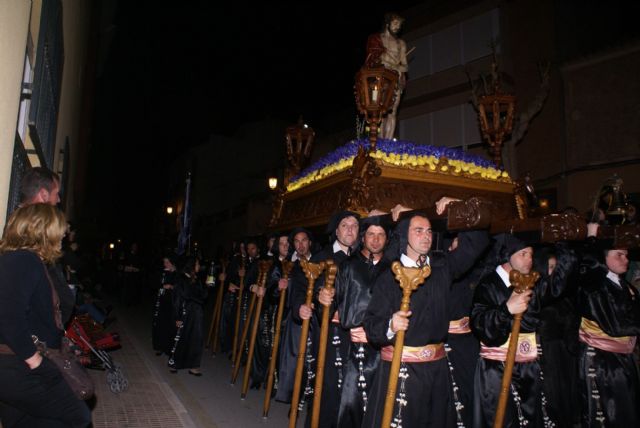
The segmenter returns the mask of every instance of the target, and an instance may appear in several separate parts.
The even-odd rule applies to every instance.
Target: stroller
[[[114,362],[112,357],[106,351],[120,348],[120,343],[118,334],[105,332],[103,328],[86,315],[80,315],[74,317],[66,331],[65,334],[75,345],[79,354],[78,358],[85,367],[93,369],[103,370],[107,370],[107,382],[112,393],[119,393],[125,391],[128,387],[128,381],[122,370],[121,365]]]

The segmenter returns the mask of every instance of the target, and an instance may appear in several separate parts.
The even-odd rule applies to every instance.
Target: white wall
[[[20,100],[21,86],[28,33],[31,6],[31,2],[26,0],[2,0],[0,4],[0,227],[3,228],[6,220],[7,203],[10,183],[12,159]]]

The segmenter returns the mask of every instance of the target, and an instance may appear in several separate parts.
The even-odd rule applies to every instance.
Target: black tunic
[[[158,289],[154,309],[152,324],[152,341],[153,349],[157,352],[161,352],[169,355],[173,345],[176,329],[173,306],[173,289],[169,288],[164,288],[165,284],[175,286],[177,275],[175,271],[170,271],[164,270],[162,274],[161,285]]]
[[[246,323],[252,321],[248,319],[249,315],[249,304],[253,293],[249,290],[251,286],[257,283],[258,275],[258,259],[247,258],[247,261],[245,265],[245,272],[243,292],[241,298],[241,303],[240,322],[236,333],[237,335],[238,347],[236,352],[242,352],[241,365],[246,364],[246,360],[248,353],[250,335],[248,330],[244,343],[240,343],[241,336]],[[239,278],[234,283],[239,286],[240,284]],[[234,324],[235,322],[235,311],[234,313]]]
[[[579,374],[582,409],[582,426],[601,426],[596,419],[596,400],[593,396],[592,384],[588,375],[589,368],[595,370],[595,381],[600,397],[599,402],[607,427],[640,427],[640,377],[637,360],[633,354],[616,353],[589,347],[581,341],[580,346]],[[606,276],[608,271],[601,267],[586,268],[580,278],[578,296],[578,308],[580,316],[597,323],[602,330],[611,337],[640,336],[640,294],[623,279],[619,286]]]
[[[262,306],[253,357],[251,371],[252,386],[256,388],[267,380],[268,369],[275,332],[276,317],[278,308],[280,291],[277,287],[282,274],[282,266],[280,261],[277,257],[273,257],[273,264],[267,275],[266,288]]]
[[[458,410],[459,415],[466,427],[472,427],[473,413],[474,391],[473,384],[479,353],[479,340],[470,332],[455,334],[450,332],[447,341],[450,349],[446,356],[453,370],[451,374],[452,378],[455,383],[457,397],[463,407]],[[479,260],[474,267],[461,278],[453,283],[449,307],[451,321],[456,321],[470,316],[474,290],[484,270],[484,260]]]
[[[335,299],[338,309],[341,325],[346,331],[361,326],[373,292],[373,286],[379,274],[389,268],[389,263],[384,259],[374,264],[359,252],[342,263],[336,281],[336,295]],[[345,363],[344,374],[344,380],[341,395],[337,426],[347,428],[361,426],[374,375],[377,371],[380,359],[379,348],[367,343],[355,343],[350,341],[348,356]]]
[[[236,254],[231,261],[228,270],[228,274],[225,281],[222,285],[224,289],[222,308],[222,312],[219,329],[220,350],[223,354],[231,352],[233,341],[233,333],[235,318],[235,310],[237,302],[237,292],[229,292],[228,287],[232,282],[239,287],[239,282],[233,282],[239,280],[237,272],[241,264],[242,257]]]
[[[176,287],[174,289],[174,315],[176,319],[182,321],[183,325],[180,331],[180,338],[177,344],[173,357],[174,363],[169,365],[174,369],[189,368],[199,368],[204,347],[204,302],[207,296],[207,288],[195,278],[190,278],[183,274],[178,276]]]
[[[298,317],[293,317],[292,304],[292,287],[294,277],[301,281],[300,277],[304,278],[299,261],[296,261],[293,267],[289,277],[282,324],[281,329],[282,333],[279,352],[277,392],[275,398],[276,400],[281,402],[290,403],[294,384],[300,334],[301,334],[301,323]]]
[[[412,293],[410,307],[413,313],[409,322],[409,327],[405,334],[404,346],[421,346],[446,342],[448,332],[450,292],[452,281],[471,267],[488,243],[488,238],[486,232],[468,232],[459,234],[459,246],[456,251],[443,255],[433,255],[430,260],[431,274],[417,290]],[[406,427],[429,426],[446,427],[455,425],[455,420],[448,367],[445,358],[437,361],[422,363],[402,363],[407,368],[409,377],[405,380],[407,403],[402,410],[402,425]],[[379,276],[374,286],[373,294],[363,324],[370,342],[380,346],[392,345],[394,340],[386,337],[392,315],[399,310],[402,297],[402,290],[391,271],[387,270]],[[379,426],[382,418],[389,373],[390,362],[382,361],[378,375],[375,379],[363,426]],[[394,416],[398,412],[397,401],[394,407]]]
[[[323,391],[320,409],[319,427],[335,427],[337,422],[337,409],[339,405],[342,380],[342,365],[349,348],[349,333],[337,323],[331,322],[334,307],[329,318],[331,323],[328,332],[323,384]],[[310,323],[309,337],[311,342],[311,347],[307,351],[313,358],[313,362],[305,370],[302,385],[306,385],[306,393],[304,398],[308,404],[306,427],[310,424],[314,396],[312,392],[316,379],[311,379],[307,376],[307,372],[317,373],[316,365],[319,335],[323,306],[317,299],[320,288],[324,286],[325,275],[321,274],[315,283],[314,294],[314,302],[315,308]],[[305,302],[307,283],[308,283],[301,269],[292,278],[292,316],[299,321],[299,308]],[[333,252],[333,243],[311,257],[311,262],[316,263],[330,259],[339,267],[348,256],[342,251]]]
[[[497,347],[506,343],[510,334],[514,317],[509,313],[506,303],[513,291],[514,287],[507,287],[497,272],[493,271],[481,279],[474,293],[471,317],[471,329],[482,343],[490,347]],[[575,262],[575,258],[565,246],[558,246],[558,264],[552,277],[539,280],[534,289],[526,311],[522,316],[520,333],[536,333],[540,320],[540,313],[543,305],[559,295],[564,288],[568,276]],[[476,369],[475,380],[474,427],[493,426],[502,379],[504,362],[480,358]],[[543,427],[546,408],[542,404],[540,373],[541,369],[540,361],[538,359],[528,362],[515,362],[511,382],[521,400],[521,414],[528,422],[530,427]],[[519,427],[518,412],[512,391],[509,395],[504,421],[504,427]]]

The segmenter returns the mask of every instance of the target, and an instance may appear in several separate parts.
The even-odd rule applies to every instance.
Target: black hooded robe
[[[337,423],[337,410],[339,406],[341,389],[342,373],[342,367],[349,349],[349,339],[348,332],[341,327],[338,323],[332,322],[333,312],[329,318],[331,324],[328,331],[323,384],[323,391],[320,408],[319,427],[335,427]],[[310,322],[309,335],[311,346],[306,352],[314,359],[304,370],[301,390],[302,398],[307,404],[307,413],[305,426],[310,426],[314,395],[312,391],[315,385],[315,376],[308,376],[308,372],[317,373],[316,364],[320,326],[323,305],[317,300],[319,289],[324,286],[325,275],[321,274],[315,283],[314,294],[314,304],[315,308]],[[292,278],[291,314],[295,322],[301,322],[299,315],[299,308],[305,301],[307,282],[301,268]],[[348,257],[343,251],[333,252],[333,243],[311,257],[311,262],[317,263],[331,258],[338,267]]]
[[[487,232],[467,232],[459,234],[459,246],[456,251],[443,255],[434,255],[430,260],[431,274],[417,290],[412,293],[410,306],[412,313],[405,336],[404,345],[413,347],[444,343],[447,337],[449,324],[449,311],[448,306],[452,281],[469,269],[488,244]],[[429,426],[436,427],[448,427],[455,426],[455,415],[451,393],[451,385],[447,363],[445,358],[435,361],[419,363],[402,363],[401,368],[405,366],[408,376],[405,382],[406,404],[401,410],[401,425],[406,428]],[[366,333],[371,343],[381,346],[393,345],[393,339],[388,339],[387,334],[392,316],[400,307],[403,292],[390,269],[380,275],[375,283],[372,297],[363,322]],[[382,419],[391,362],[381,361],[377,375],[374,380],[363,424],[367,427],[379,427]],[[394,418],[399,415],[398,402],[396,401],[393,412]],[[401,388],[401,383],[399,379],[398,392]]]
[[[169,366],[174,369],[180,369],[187,368],[191,369],[200,367],[204,346],[204,305],[208,292],[207,288],[196,278],[192,279],[183,274],[178,276],[176,287],[174,289],[174,311],[176,319],[183,322],[183,326],[180,332],[180,337],[172,357],[174,362]]]
[[[604,427],[640,427],[640,377],[637,358],[631,353],[614,352],[587,345],[581,337],[579,361],[579,386],[582,404],[582,427],[597,427],[601,426],[597,418],[598,404],[604,418]],[[586,269],[580,276],[578,295],[578,310],[581,317],[595,322],[604,333],[613,338],[620,340],[625,337],[630,341],[640,336],[640,293],[621,278],[619,285],[607,277],[607,269],[597,266]],[[593,371],[595,385],[598,391],[595,392],[589,374]]]
[[[166,289],[162,286],[168,284],[176,287],[177,272],[168,271],[164,270],[162,274],[161,285],[158,290],[154,308],[152,324],[152,345],[154,350],[169,355],[171,351],[176,331],[173,304],[173,289]]]
[[[514,317],[508,311],[506,303],[515,288],[506,285],[495,270],[482,278],[474,293],[471,317],[471,326],[472,330],[481,343],[489,347],[498,347],[506,343],[510,334]],[[544,418],[548,415],[542,399],[542,385],[540,377],[541,365],[538,359],[527,362],[515,362],[511,382],[512,388],[509,395],[504,420],[504,427],[520,427],[519,416],[523,417],[531,428],[544,426]],[[475,392],[474,427],[493,427],[503,374],[504,362],[480,357],[476,370],[474,386]],[[544,278],[539,281],[533,289],[533,293],[527,309],[522,316],[520,334],[529,333],[536,333],[539,323],[539,315],[543,306],[553,298],[559,296],[566,284],[567,278],[574,265],[575,257],[565,246],[558,246],[558,264],[554,273],[548,280]],[[520,412],[514,401],[514,388],[520,399]],[[539,337],[536,345],[540,345]]]
[[[389,269],[389,263],[383,259],[374,264],[359,251],[342,263],[336,281],[336,293],[335,300],[339,314],[341,326],[347,330],[358,328],[362,328],[362,323],[373,292],[373,286],[380,273]],[[339,409],[337,426],[346,428],[361,427],[374,376],[378,369],[380,358],[380,352],[379,348],[368,343],[358,343],[350,341],[349,352],[344,365],[344,376]]]

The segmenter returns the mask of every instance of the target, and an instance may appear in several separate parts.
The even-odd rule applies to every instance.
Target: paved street
[[[151,349],[150,337],[151,304],[147,307],[115,308],[117,320],[109,330],[121,333],[123,348],[112,353],[114,360],[122,365],[130,383],[129,390],[117,396],[109,391],[103,372],[92,371],[96,384],[96,402],[93,412],[94,428],[132,427],[282,427],[287,425],[288,405],[272,402],[269,419],[262,419],[264,391],[249,390],[246,400],[240,400],[241,374],[234,387],[230,385],[231,365],[227,358],[221,356],[213,358],[206,349],[202,367],[203,377],[190,376],[185,369],[177,374],[168,373],[165,356],[157,357]]]

